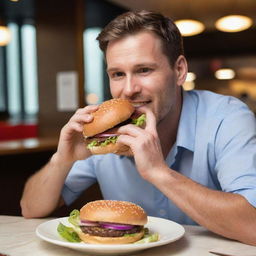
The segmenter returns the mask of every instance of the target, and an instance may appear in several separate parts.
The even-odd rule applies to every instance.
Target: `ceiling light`
[[[186,82],[191,82],[195,80],[196,78],[196,74],[192,72],[189,72],[187,73]]]
[[[248,29],[252,24],[252,19],[246,16],[238,15],[230,15],[221,18],[216,21],[215,25],[218,30],[225,32],[237,32]]]
[[[11,38],[11,34],[9,28],[5,26],[0,26],[0,46],[4,46],[8,44],[10,42]]]
[[[205,28],[205,27],[201,22],[194,20],[186,19],[188,20],[183,19],[185,20],[179,20],[175,21],[176,26],[178,27],[183,37],[184,36],[191,36],[196,35],[202,32]]]
[[[235,75],[235,74],[234,70],[226,68],[227,69],[220,69],[215,72],[215,76],[217,79],[224,80],[233,79]]]

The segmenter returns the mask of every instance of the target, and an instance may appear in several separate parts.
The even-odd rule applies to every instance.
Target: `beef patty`
[[[143,226],[133,226],[135,227],[129,230],[123,230],[107,229],[102,227],[96,226],[80,226],[81,229],[84,233],[95,236],[108,237],[120,237],[125,235],[126,234],[140,233],[143,228]]]

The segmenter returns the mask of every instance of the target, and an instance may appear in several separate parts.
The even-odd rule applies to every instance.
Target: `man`
[[[187,72],[187,64],[183,52],[181,35],[171,20],[156,13],[143,11],[125,13],[114,20],[101,32],[98,38],[101,48],[105,53],[112,97],[117,98],[127,98],[136,106],[137,112],[146,113],[147,121],[145,129],[129,125],[119,128],[121,135],[118,140],[131,148],[134,154],[132,158],[110,154],[99,156],[91,156],[85,148],[82,135],[83,124],[92,121],[92,113],[98,106],[89,106],[78,110],[62,130],[57,151],[46,166],[27,181],[21,202],[22,212],[25,217],[40,217],[48,215],[62,202],[70,204],[89,186],[98,181],[103,195],[105,199],[127,200],[140,204],[151,215],[170,219],[185,224],[199,224],[218,234],[250,244],[256,245],[256,131],[255,120],[253,115],[244,104],[235,98],[223,96],[204,91],[183,92],[181,87],[185,80]]]

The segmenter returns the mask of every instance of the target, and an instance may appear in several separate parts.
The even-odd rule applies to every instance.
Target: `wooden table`
[[[42,240],[36,236],[35,231],[36,227],[41,223],[50,220],[48,219],[24,219],[23,217],[5,216],[0,216],[0,253],[12,256],[85,256],[85,253],[80,252],[59,246],[51,244]],[[233,253],[225,255],[244,256],[256,256],[256,247],[251,246],[227,239],[209,232],[205,228],[196,226],[184,226],[186,231],[185,236],[179,240],[170,244],[139,252],[132,255],[143,256],[205,256],[209,255],[214,256],[210,251],[216,251],[224,253]]]
[[[14,140],[6,141],[1,141],[0,144],[0,155],[4,155],[17,154],[25,153],[40,152],[50,150],[56,150],[57,148],[58,142],[58,138],[31,138],[29,139]]]

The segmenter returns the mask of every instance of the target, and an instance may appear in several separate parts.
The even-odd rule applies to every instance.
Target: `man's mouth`
[[[149,101],[142,101],[140,102],[132,102],[132,105],[136,108],[142,107],[143,106],[151,102]]]

